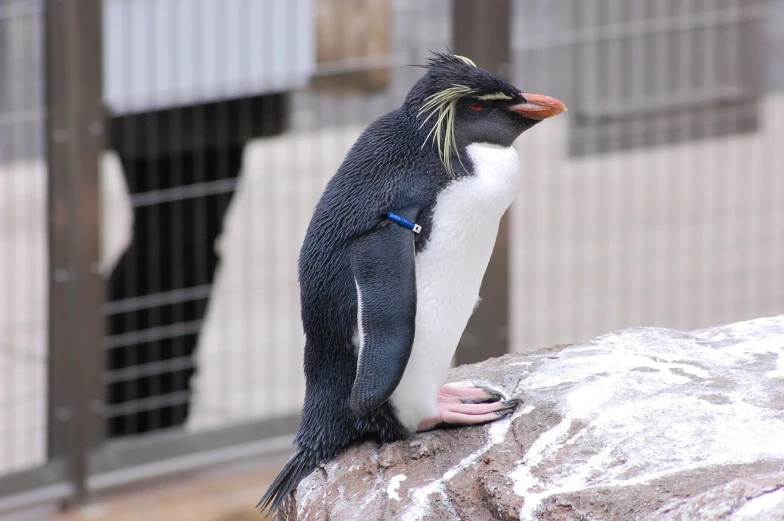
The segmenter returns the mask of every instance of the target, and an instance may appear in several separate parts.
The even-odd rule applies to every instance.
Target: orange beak
[[[523,93],[523,96],[528,102],[509,107],[509,109],[530,119],[541,120],[560,114],[567,111],[567,107],[560,101],[554,98],[548,96],[536,94],[529,94]]]

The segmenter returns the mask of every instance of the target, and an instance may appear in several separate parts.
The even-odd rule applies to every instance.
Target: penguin
[[[400,440],[442,424],[477,424],[492,421],[511,413],[519,403],[485,387],[461,384],[444,384],[457,344],[478,301],[480,286],[494,246],[500,221],[517,194],[521,162],[512,144],[521,134],[543,120],[566,111],[563,103],[549,96],[524,93],[500,77],[475,65],[469,58],[447,53],[433,53],[425,65],[426,72],[411,89],[401,107],[377,119],[361,134],[326,187],[314,211],[299,255],[299,274],[302,322],[305,334],[304,367],[306,387],[301,423],[295,438],[296,451],[256,506],[274,512],[307,475],[352,443],[372,437],[384,443]]]

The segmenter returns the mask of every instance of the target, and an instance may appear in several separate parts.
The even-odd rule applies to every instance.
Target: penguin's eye
[[[481,111],[484,107],[482,104],[478,103],[473,103],[469,105],[469,108],[474,111]]]

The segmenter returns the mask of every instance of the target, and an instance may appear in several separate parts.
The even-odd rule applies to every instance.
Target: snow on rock
[[[527,354],[506,356],[453,370],[449,380],[480,380],[493,383],[510,395],[522,397],[523,403],[513,416],[485,426],[430,431],[388,446],[370,442],[354,446],[304,480],[292,501],[278,514],[278,519],[527,520],[601,519],[784,520],[784,315],[689,332],[652,328],[631,328],[578,345],[550,348]]]

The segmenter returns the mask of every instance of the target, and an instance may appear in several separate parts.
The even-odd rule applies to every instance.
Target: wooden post
[[[464,333],[455,356],[456,364],[474,363],[509,352],[509,234],[508,215],[501,222],[496,243],[480,292],[482,301],[470,320]],[[505,77],[510,73],[510,31],[511,9],[509,0],[453,0],[453,51],[457,54],[467,56],[479,66]]]

